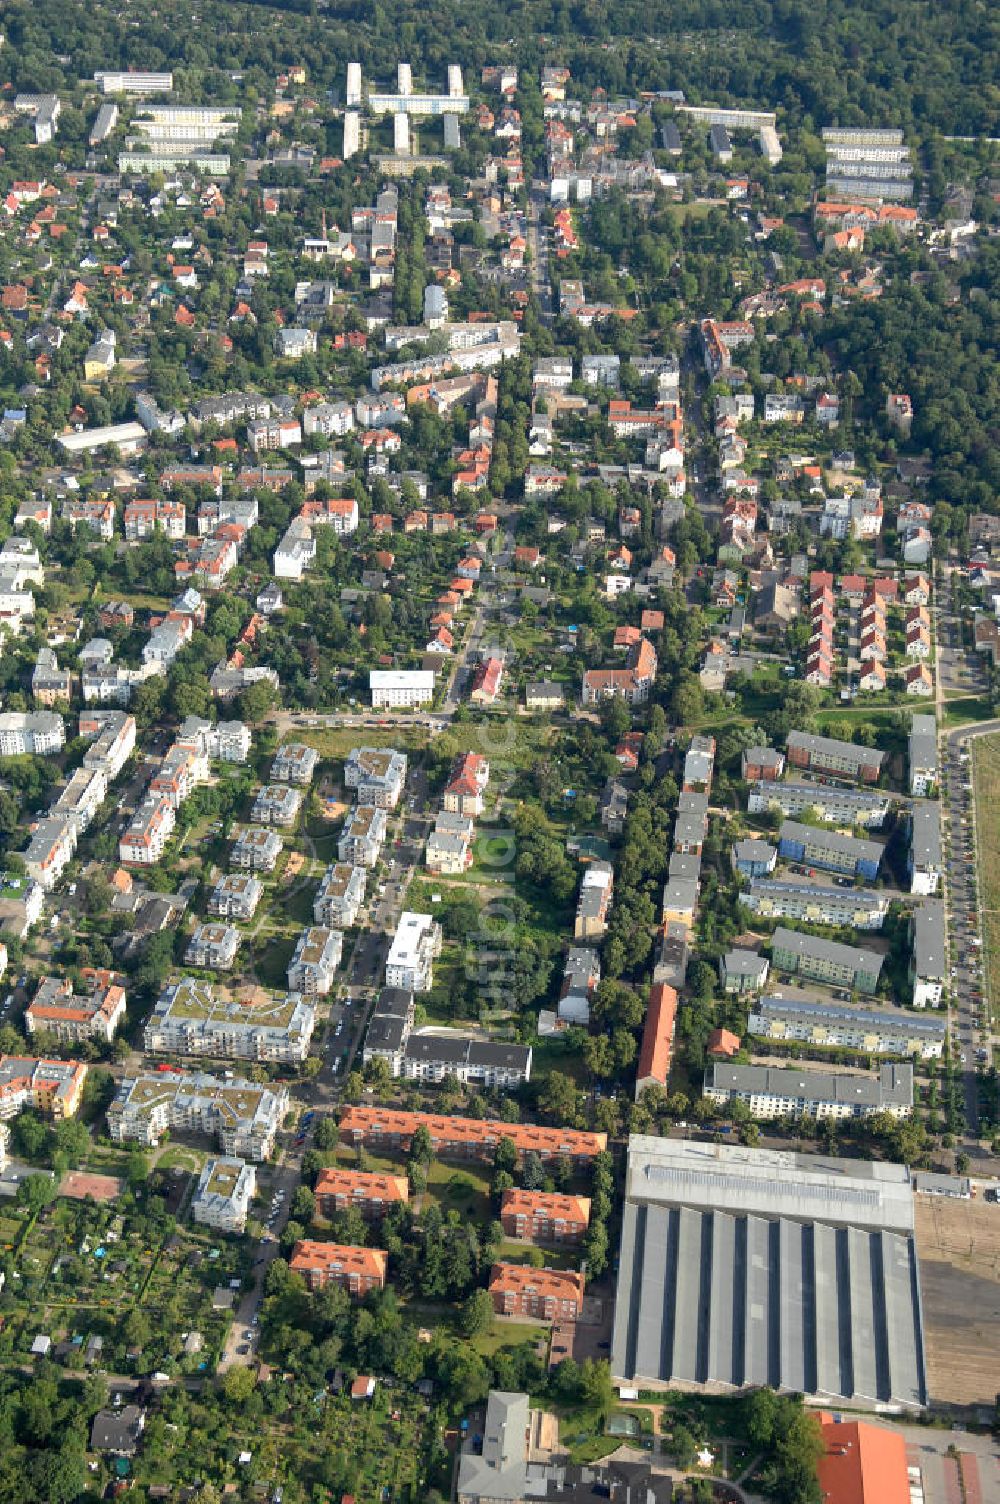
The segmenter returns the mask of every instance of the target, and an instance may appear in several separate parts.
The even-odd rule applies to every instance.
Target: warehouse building
[[[905,1166],[639,1136],[630,1138],[611,1365],[617,1383],[721,1391],[764,1385],[832,1402],[920,1408],[927,1400],[911,1177]]]

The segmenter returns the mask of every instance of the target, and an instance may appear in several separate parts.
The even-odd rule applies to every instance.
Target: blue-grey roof
[[[927,1398],[910,1176],[904,1167],[828,1160],[770,1151],[636,1137],[630,1139],[628,1185],[622,1235],[611,1369],[617,1381],[735,1387],[763,1384],[825,1398],[922,1406]]]

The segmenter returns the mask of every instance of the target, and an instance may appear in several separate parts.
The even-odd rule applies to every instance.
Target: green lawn
[[[197,1153],[180,1145],[171,1145],[158,1158],[156,1162],[157,1169],[164,1170],[179,1168],[189,1172],[196,1172],[200,1169],[201,1159]]]
[[[490,1327],[470,1340],[472,1346],[484,1357],[491,1356],[501,1349],[519,1347],[528,1343],[535,1344],[544,1343],[547,1352],[550,1333],[548,1326],[530,1323],[514,1323],[501,1318],[494,1318]]]
[[[283,740],[300,742],[315,748],[323,759],[342,762],[352,748],[360,746],[393,747],[412,755],[426,747],[428,739],[427,727],[416,725],[397,724],[387,727],[310,727],[299,724],[286,734]]]
[[[995,714],[991,699],[984,697],[963,696],[955,699],[946,700],[944,706],[944,718],[946,726],[953,727],[990,720]]]
[[[473,1221],[486,1225],[492,1218],[489,1177],[470,1167],[456,1168],[454,1164],[436,1160],[431,1163],[428,1174],[428,1193],[434,1196],[445,1213],[453,1210],[458,1211],[464,1220]]]

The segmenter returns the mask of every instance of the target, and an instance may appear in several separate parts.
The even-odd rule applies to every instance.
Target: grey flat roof
[[[373,1017],[389,1016],[394,1017],[406,1017],[414,1003],[414,994],[407,989],[391,987],[383,987],[378,994],[373,1012]]]
[[[779,803],[783,797],[787,800],[808,800],[820,808],[831,806],[860,811],[886,808],[893,798],[888,792],[877,790],[849,788],[839,785],[821,784],[804,781],[792,781],[756,780],[751,786],[751,792]]]
[[[886,755],[885,752],[841,740],[798,731],[789,731],[786,744],[789,748],[796,746],[804,748],[813,754],[826,755],[855,762],[858,767],[870,765],[881,767]]]
[[[936,770],[938,763],[936,719],[929,715],[913,715],[908,746],[910,768]]]
[[[754,862],[769,861],[777,856],[777,850],[773,845],[763,839],[753,838],[745,838],[734,843],[733,854],[735,860],[749,861]]]
[[[707,815],[703,813],[694,811],[683,811],[679,807],[676,818],[674,832],[674,844],[694,844],[703,842],[707,831]]]
[[[617,1381],[724,1389],[762,1384],[824,1398],[921,1406],[926,1400],[919,1274],[913,1235],[913,1197],[906,1167],[634,1136],[629,1143],[628,1185],[621,1242],[611,1367]]]
[[[470,1067],[503,1068],[526,1072],[530,1069],[531,1046],[476,1039],[441,1031],[410,1034],[404,1053],[406,1059],[434,1063],[465,1065]]]
[[[751,765],[765,766],[769,764],[776,766],[784,761],[785,754],[780,751],[764,745],[757,745],[746,750],[744,756],[747,762]]]
[[[678,878],[668,880],[664,888],[662,896],[662,906],[664,910],[669,908],[678,910],[693,909],[697,902],[699,887],[698,881]]]
[[[914,1230],[910,1170],[905,1166],[893,1163],[750,1148],[738,1145],[666,1139],[634,1134],[629,1139],[626,1199],[653,1201],[659,1204],[686,1204],[710,1210],[747,1211],[759,1215],[811,1219],[821,1214],[828,1221],[907,1232]]]
[[[925,979],[945,977],[946,968],[946,935],[943,902],[939,900],[926,900],[915,908],[913,924],[913,965],[917,975]]]
[[[726,952],[722,963],[727,974],[735,976],[740,975],[757,976],[768,964],[765,958],[754,952],[737,948]]]
[[[901,1009],[870,1010],[842,1003],[830,1003],[794,998],[769,996],[758,999],[751,1012],[767,1017],[824,1021],[844,1020],[862,1026],[869,1026],[882,1033],[894,1033],[943,1039],[946,1033],[945,1017],[931,1013]]]
[[[916,866],[939,868],[942,862],[940,807],[935,801],[919,801],[911,806],[911,857]]]
[[[365,1051],[376,1051],[399,1052],[403,1047],[406,1039],[407,1025],[405,1018],[383,1015],[372,1017],[367,1028],[364,1047]]]
[[[751,881],[749,896],[754,897],[770,895],[774,897],[799,895],[803,898],[853,910],[864,908],[885,911],[889,904],[889,895],[876,890],[850,887],[843,888],[816,882],[797,882],[771,878],[755,878]]]
[[[772,937],[772,949],[788,951],[800,956],[824,958],[838,965],[856,967],[862,964],[877,975],[883,963],[883,957],[880,953],[831,941],[816,935],[791,930],[778,926]]]
[[[679,793],[677,804],[678,814],[690,814],[700,817],[707,818],[709,803],[708,796],[704,793],[689,791]]]
[[[841,1071],[736,1064],[716,1061],[706,1074],[706,1086],[716,1090],[867,1108],[878,1110],[891,1107],[911,1107],[913,1100],[913,1067],[908,1064],[884,1064],[874,1076]]]
[[[677,879],[697,881],[700,876],[701,864],[701,855],[697,853],[687,853],[673,852],[670,857],[668,869],[668,878],[672,880]]]
[[[884,849],[880,843],[843,835],[834,830],[820,829],[791,820],[784,820],[779,831],[779,841],[790,840],[845,855],[857,861],[863,860],[880,864]]]

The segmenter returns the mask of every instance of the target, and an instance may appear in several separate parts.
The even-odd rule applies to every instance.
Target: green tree
[[[20,1181],[16,1196],[17,1203],[27,1209],[31,1215],[35,1215],[56,1198],[57,1188],[55,1178],[47,1175],[31,1174]]]
[[[586,1405],[597,1410],[601,1417],[602,1422],[606,1422],[614,1406],[614,1389],[611,1378],[609,1363],[605,1360],[585,1359],[581,1367],[581,1396]]]
[[[459,1321],[460,1328],[465,1338],[473,1338],[488,1330],[492,1322],[494,1313],[492,1299],[485,1289],[476,1289],[466,1300],[461,1311]]]
[[[234,1365],[227,1370],[222,1381],[222,1391],[228,1401],[235,1406],[244,1407],[256,1389],[256,1380],[251,1368],[241,1365]]]

